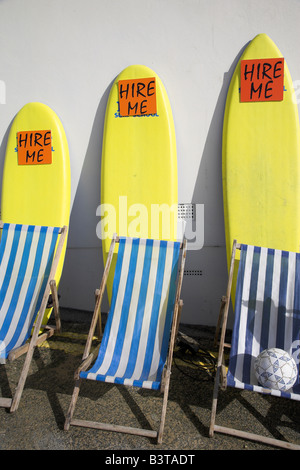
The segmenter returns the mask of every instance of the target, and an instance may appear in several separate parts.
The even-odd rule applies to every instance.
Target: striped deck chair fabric
[[[97,360],[90,370],[81,372],[79,377],[83,378],[153,389],[160,389],[162,373],[166,359],[176,292],[176,284],[180,247],[180,243],[127,238],[120,237],[119,247],[114,278],[111,307],[106,324]]]
[[[5,363],[9,353],[25,343],[29,337],[35,320],[40,307],[45,288],[49,275],[59,232],[59,228],[12,224],[4,224],[0,245],[0,363]]]
[[[241,245],[241,255],[237,281],[235,307],[235,321],[233,331],[229,367],[227,377],[227,385],[259,392],[265,391],[258,383],[254,371],[254,359],[264,349],[275,347],[285,350],[294,357],[298,370],[298,380],[292,389],[286,392],[275,390],[270,390],[270,394],[300,400],[299,367],[300,323],[300,254],[296,253],[244,245]]]

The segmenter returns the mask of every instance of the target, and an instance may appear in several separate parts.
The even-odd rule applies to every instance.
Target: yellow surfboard
[[[101,180],[101,216],[103,256],[105,263],[113,233],[123,236],[132,236],[155,239],[176,240],[177,234],[177,216],[178,194],[176,140],[172,112],[166,91],[158,75],[146,66],[140,65],[131,65],[121,72],[113,83],[107,103],[103,138]],[[112,277],[109,277],[107,286],[109,300],[111,298]]]
[[[265,34],[259,34],[250,42],[237,65],[229,87],[225,111],[223,133],[223,152],[222,161],[225,226],[227,257],[229,263],[234,238],[241,243],[249,244],[284,250],[299,251],[300,239],[300,140],[298,111],[291,77],[283,56],[271,39]]]
[[[1,204],[1,218],[4,222],[34,225],[57,226],[69,225],[70,209],[70,165],[68,145],[64,129],[60,120],[53,110],[42,103],[33,102],[25,105],[16,115],[12,123],[8,138],[3,173]],[[57,285],[60,279],[64,261],[66,246],[66,241],[55,278]],[[46,309],[45,320],[49,318],[52,309]]]

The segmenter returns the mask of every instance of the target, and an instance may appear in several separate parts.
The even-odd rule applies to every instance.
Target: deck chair
[[[218,391],[223,386],[228,386],[300,401],[299,365],[299,358],[295,360],[298,370],[298,379],[292,389],[285,392],[262,387],[257,381],[254,371],[254,360],[260,352],[266,349],[275,347],[286,351],[295,358],[299,354],[300,334],[300,253],[295,253],[246,245],[241,245],[234,241],[233,246],[226,298],[221,298],[224,304],[223,321],[220,338],[218,361],[215,382],[209,435],[213,436],[215,431],[285,448],[300,449],[299,445],[287,442],[283,440],[271,438],[215,424],[216,418]],[[233,328],[227,377],[222,374],[224,370],[224,343],[233,276],[234,266],[237,256],[237,249],[240,250],[234,308],[235,315]]]
[[[60,326],[57,290],[54,277],[67,231],[66,227],[61,228],[2,223],[0,225],[2,232],[0,247],[0,363],[4,364],[26,353],[26,357],[15,393],[13,398],[0,397],[0,406],[9,408],[11,412],[15,411],[18,407],[27,376],[35,346],[41,343],[53,334]],[[56,327],[41,325],[50,295],[51,291]]]
[[[114,236],[111,245],[99,292],[81,365],[75,374],[75,386],[65,423],[65,430],[69,429],[70,425],[91,427],[98,429],[136,434],[154,438],[161,442],[163,433],[167,404],[172,357],[176,330],[182,304],[180,297],[186,251],[186,243],[159,241]],[[163,391],[163,402],[160,427],[158,431],[73,419],[73,415],[82,379],[139,387]],[[104,331],[97,359],[91,368],[87,370],[94,359],[94,355],[90,353],[91,343],[98,317],[106,281],[115,247],[115,243],[119,243],[113,286],[111,305]],[[182,246],[182,254],[179,275],[178,273],[179,255]]]

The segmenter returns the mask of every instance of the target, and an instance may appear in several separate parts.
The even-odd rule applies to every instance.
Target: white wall
[[[100,169],[102,137],[105,107],[110,86],[116,75],[128,65],[139,63],[149,66],[160,76],[167,90],[173,111],[177,138],[179,186],[179,202],[204,204],[204,248],[188,252],[187,269],[201,269],[202,276],[184,276],[183,298],[185,305],[181,319],[187,323],[214,325],[218,314],[220,298],[225,292],[227,278],[221,180],[221,149],[222,123],[227,89],[234,67],[243,48],[258,33],[267,33],[278,46],[288,64],[293,80],[300,80],[300,2],[295,0],[27,0],[0,0],[0,170],[1,176],[9,126],[15,115],[24,104],[31,101],[40,101],[48,105],[58,114],[65,128],[70,148],[72,186],[70,232],[64,270],[60,288],[62,306],[91,311],[94,302],[93,291],[99,285],[103,269],[100,240],[96,237],[96,226],[99,221],[95,211],[100,202]]]

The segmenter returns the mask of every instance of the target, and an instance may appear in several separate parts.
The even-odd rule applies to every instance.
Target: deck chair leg
[[[17,387],[15,393],[10,410],[10,412],[14,412],[18,408],[21,397],[29,370],[35,347],[39,342],[38,333],[41,327],[44,312],[45,312],[46,303],[48,298],[49,292],[46,292],[43,299],[38,317],[35,325],[33,334],[31,339],[29,345],[25,360],[23,367]]]
[[[77,401],[79,394],[81,383],[81,379],[77,379],[74,387],[73,393],[65,422],[64,426],[64,430],[67,431],[69,430]]]
[[[19,380],[14,396],[12,400],[12,404],[9,412],[13,412],[17,410],[21,397],[29,370],[34,351],[36,345],[40,343],[38,335],[38,331],[40,330],[41,325],[42,317],[41,313],[40,313],[35,326],[33,335],[30,341],[24,363],[22,371]],[[42,338],[43,340],[51,334],[51,329],[47,334],[41,335],[40,339]],[[43,313],[45,309],[41,308],[41,310]]]
[[[100,308],[97,323],[97,330],[98,338],[101,339],[102,337],[103,332],[102,331],[102,323],[101,310]],[[95,292],[95,305],[97,301],[97,299],[100,293],[100,289],[96,289]]]
[[[221,299],[221,303],[220,308],[218,320],[215,333],[214,340],[214,347],[216,347],[218,343],[222,320],[223,319],[224,311],[226,303],[226,298],[224,295]]]
[[[50,283],[50,288],[53,300],[53,309],[55,318],[56,328],[56,332],[60,333],[61,331],[61,321],[59,307],[59,303],[57,291],[57,286],[55,280],[51,280]]]
[[[214,386],[213,397],[211,415],[211,419],[209,431],[209,437],[213,437],[214,435],[214,430],[216,415],[219,386],[219,382],[221,369],[222,366],[219,365],[216,372],[215,382]]]
[[[163,397],[163,401],[161,417],[160,425],[157,437],[157,443],[160,444],[162,443],[166,415],[168,398],[169,390],[170,376],[171,372],[170,371],[166,371],[165,381],[164,388]]]
[[[182,310],[183,308],[183,301],[181,300],[179,301],[178,312],[178,317],[176,322],[175,337],[174,341],[175,343],[178,335],[178,334],[180,322]]]
[[[221,329],[221,333],[219,345],[217,368],[214,385],[212,406],[211,413],[211,419],[209,431],[209,436],[213,438],[214,432],[217,407],[217,402],[220,380],[220,374],[222,378],[222,386],[225,387],[224,366],[224,356],[225,336],[226,332],[231,290],[234,269],[234,265],[235,255],[237,244],[236,240],[234,240],[233,245],[230,267],[228,284],[227,289],[226,296],[222,297],[221,304],[220,312],[218,321],[218,325],[215,338],[215,342],[217,343],[220,329]]]
[[[169,353],[167,361],[167,367],[164,373],[162,382],[163,398],[163,402],[161,418],[160,426],[157,437],[157,443],[161,445],[162,441],[164,428],[166,415],[170,381],[172,360],[173,358],[173,353],[175,341],[178,331],[183,304],[183,302],[180,298],[177,303],[178,307],[177,312],[175,308],[175,316],[172,327],[169,349]]]
[[[39,313],[34,330],[32,337],[29,344],[28,349],[23,367],[11,406],[10,413],[16,411],[18,407],[24,387],[33,355],[35,347],[43,340],[52,335],[50,330],[47,334],[38,337],[38,332],[40,329],[43,316]],[[56,309],[56,313],[58,316],[59,312],[57,309],[58,305],[58,300],[56,290],[56,283],[55,286],[53,284],[52,286],[54,294],[56,293],[56,301],[54,298],[54,304]],[[45,310],[46,301],[43,299],[44,305],[44,309],[42,304],[40,312],[44,312]],[[44,296],[44,299],[47,299],[47,296]],[[59,326],[60,322],[56,324]]]
[[[19,380],[12,402],[11,409],[10,407],[10,412],[13,412],[17,410],[21,397],[24,387],[25,383],[28,373],[33,354],[34,350],[34,345],[32,341],[31,340],[28,350],[23,367]]]
[[[221,329],[221,335],[218,354],[217,368],[216,372],[213,395],[211,414],[211,419],[209,431],[209,436],[213,438],[214,432],[217,407],[218,394],[220,385],[220,377],[221,379],[221,388],[225,389],[227,385],[226,372],[224,357],[225,335],[226,331],[228,311],[229,305],[229,296],[222,298],[222,303],[219,321],[220,319],[219,329]],[[218,340],[217,336],[214,338]]]

